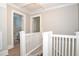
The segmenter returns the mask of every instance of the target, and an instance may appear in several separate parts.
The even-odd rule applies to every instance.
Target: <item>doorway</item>
[[[20,36],[19,32],[22,31],[22,15],[20,15],[16,13],[12,14],[15,15],[13,17],[13,21],[14,25],[13,26],[14,28],[13,29],[14,41],[14,47],[17,47],[15,46],[20,45]]]
[[[26,31],[26,15],[25,15],[22,13],[18,11],[13,10],[11,16],[12,16],[11,23],[12,26],[11,29],[12,36],[10,37],[12,38],[11,41],[11,49],[10,47],[8,51],[9,55],[10,56],[19,56],[20,54],[20,33],[18,32],[22,31]]]
[[[42,29],[41,24],[41,15],[35,15],[31,17],[31,31],[32,33],[37,32],[41,32],[41,27]]]

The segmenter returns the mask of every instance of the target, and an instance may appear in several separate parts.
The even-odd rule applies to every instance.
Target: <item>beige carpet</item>
[[[17,43],[14,48],[8,50],[8,54],[9,52],[8,56],[20,56],[20,45],[21,44]]]
[[[16,43],[14,48],[8,50],[8,55],[7,56],[20,56],[20,44],[18,43]],[[35,52],[32,53],[31,54],[30,56],[36,56],[37,55],[37,56],[42,56],[42,47],[41,47],[35,50]],[[38,54],[35,53],[38,52]],[[36,55],[35,55],[36,54]]]

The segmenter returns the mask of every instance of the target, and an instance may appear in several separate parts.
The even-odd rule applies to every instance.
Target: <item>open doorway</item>
[[[34,32],[32,33],[37,32],[41,32],[41,15],[35,15],[31,17],[31,32]]]
[[[8,50],[9,54],[9,56],[19,56],[20,54],[20,33],[18,32],[23,31],[25,31],[25,28],[26,24],[25,26],[26,22],[25,20],[26,20],[25,16],[26,17],[23,13],[13,10],[12,13],[12,17],[11,21],[12,19],[11,23],[12,27],[11,26],[12,32],[11,46],[13,47]]]
[[[22,15],[20,15],[16,13],[12,14],[15,15],[13,17],[13,21],[14,25],[13,26],[14,28],[13,29],[14,41],[14,47],[17,47],[15,46],[20,45],[20,36],[19,32],[22,31]]]

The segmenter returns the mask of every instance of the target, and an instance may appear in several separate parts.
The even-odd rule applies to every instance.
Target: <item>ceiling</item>
[[[17,7],[23,10],[25,10],[25,12],[29,14],[33,14],[41,12],[48,10],[53,9],[64,6],[69,5],[76,4],[74,3],[10,3],[12,4],[8,4],[14,6],[17,8]]]
[[[39,9],[43,9],[47,8],[54,7],[65,4],[69,4],[67,3],[15,3],[13,4],[21,8],[26,9],[31,12]]]

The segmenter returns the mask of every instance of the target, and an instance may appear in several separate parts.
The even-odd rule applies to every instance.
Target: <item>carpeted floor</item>
[[[8,50],[8,56],[20,56],[20,43],[18,42],[19,43],[15,43],[14,48]]]
[[[8,55],[6,56],[20,56],[20,44],[18,43],[16,43],[14,48],[8,50]],[[39,48],[35,51],[37,52],[41,52],[38,54],[36,55],[38,56],[42,56],[41,49],[43,48]],[[34,52],[29,56],[36,56],[34,54],[36,53]]]

